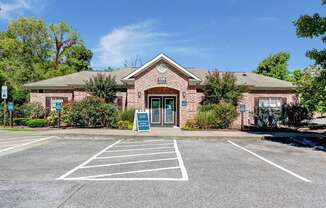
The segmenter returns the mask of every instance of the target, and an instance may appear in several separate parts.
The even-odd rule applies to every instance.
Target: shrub
[[[182,128],[184,130],[188,130],[197,129],[198,127],[197,123],[195,119],[188,119]]]
[[[212,110],[214,109],[215,104],[203,104],[205,105],[201,105],[198,110],[201,112]]]
[[[236,107],[233,104],[224,102],[223,101],[218,104],[215,105],[213,111],[215,115],[214,121],[213,123],[215,128],[228,128],[237,117],[238,113],[237,115]]]
[[[121,120],[117,122],[117,127],[120,129],[125,129],[123,130],[129,129],[127,130],[132,130],[133,125],[134,124],[129,121],[125,120]]]
[[[201,128],[206,129],[213,127],[215,116],[215,115],[214,111],[210,110],[211,111],[201,111],[197,113],[196,120],[197,125]]]
[[[34,103],[28,103],[22,106],[25,110],[23,111],[26,116],[32,118],[44,118],[46,115],[46,110],[40,103],[36,102]]]
[[[63,106],[62,113],[62,121],[69,126],[90,127],[108,127],[113,128],[116,126],[116,122],[117,112],[116,108],[113,104],[109,104],[105,103],[103,99],[98,98],[94,97],[88,97],[83,100],[79,102],[71,103],[66,104],[68,105]]]
[[[105,117],[103,122],[103,126],[110,128],[116,128],[117,116],[117,109],[115,105],[111,104],[105,104],[104,109],[104,115]]]
[[[294,104],[290,105],[284,105],[282,108],[282,113],[281,120],[283,123],[284,124],[291,126],[300,126],[302,125],[302,121],[307,121],[312,119],[313,115],[307,108],[299,104]]]
[[[47,119],[30,119],[26,121],[26,125],[29,127],[35,128],[36,127],[44,127],[48,125],[48,123]]]
[[[97,97],[102,98],[106,100],[106,102],[112,102],[116,93],[117,89],[117,84],[114,76],[113,78],[111,75],[107,76],[104,74],[98,73],[97,75],[92,77],[90,80],[86,81],[86,85],[85,86],[86,92],[87,92],[92,95]]]
[[[134,109],[124,109],[126,110],[119,111],[118,116],[118,120],[123,121],[127,121],[132,122],[134,121],[134,117],[135,111]]]
[[[49,127],[50,126],[56,126],[58,123],[58,115],[55,111],[51,111],[48,116],[47,119]]]
[[[14,119],[14,124],[17,126],[26,126],[26,122],[30,119],[28,118],[18,118]]]

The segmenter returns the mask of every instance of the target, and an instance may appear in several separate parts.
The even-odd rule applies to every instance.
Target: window
[[[281,108],[282,103],[282,99],[277,97],[266,97],[262,98],[259,98],[259,107],[262,108]]]

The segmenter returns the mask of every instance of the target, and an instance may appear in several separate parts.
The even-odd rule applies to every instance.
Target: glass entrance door
[[[176,125],[176,97],[174,96],[149,96],[149,103],[150,121],[152,126],[171,126]]]
[[[164,102],[163,113],[164,113],[163,118],[164,116],[164,124],[169,125],[174,125],[175,123],[175,98],[173,97],[165,97],[163,98]]]

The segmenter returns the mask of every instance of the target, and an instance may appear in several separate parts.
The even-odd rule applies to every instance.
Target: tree
[[[322,17],[317,13],[311,16],[309,15],[304,15],[300,16],[298,20],[294,21],[294,24],[296,28],[296,33],[299,38],[314,38],[321,37],[323,43],[325,43],[326,41],[326,17]],[[315,61],[315,64],[321,66],[322,68],[326,68],[326,49],[319,50],[315,49],[313,49],[306,52],[306,56]],[[324,5],[326,4],[326,0],[322,0],[322,4]]]
[[[206,78],[207,78],[207,83],[204,87],[205,100],[204,103],[207,104],[217,104],[221,102],[222,101],[224,101],[228,103],[232,103],[233,105],[237,105],[238,99],[241,97],[242,87],[236,84],[236,79],[232,73],[221,73],[217,71],[213,71],[215,72],[209,72],[209,73]]]
[[[6,31],[0,31],[0,72],[9,86],[9,91],[10,99],[16,103],[21,103],[25,102],[28,94],[22,86],[23,84],[79,71],[90,69],[90,61],[92,57],[92,52],[86,48],[78,36],[76,32],[72,31],[70,27],[62,22],[58,24],[47,25],[43,20],[34,18],[26,18],[24,17],[10,22]]]
[[[300,79],[294,83],[297,85],[297,90],[299,94],[300,98],[300,103],[311,111],[314,112],[312,111],[326,112],[326,69],[319,68],[314,66],[310,66],[303,71]]]
[[[85,86],[86,92],[94,96],[105,99],[107,103],[108,102],[112,102],[117,91],[117,84],[114,76],[113,78],[111,75],[107,76],[105,74],[99,73],[98,74],[90,79],[91,80],[86,81],[86,85]]]
[[[288,61],[291,55],[285,52],[278,52],[280,53],[273,54],[269,56],[261,62],[260,61],[259,65],[254,73],[260,74],[271,77],[283,80],[287,79],[289,74],[288,67]]]

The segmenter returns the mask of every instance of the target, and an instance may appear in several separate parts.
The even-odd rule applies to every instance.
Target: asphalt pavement
[[[6,144],[14,144],[11,149],[4,151],[0,155],[0,207],[19,207],[30,208],[47,207],[152,207],[249,207],[323,207],[326,203],[326,153],[306,148],[292,146],[275,142],[260,140],[246,140],[227,138],[218,140],[206,139],[195,140],[191,139],[149,138],[144,139],[140,138],[133,139],[110,137],[98,139],[88,139],[75,137],[70,139],[59,137],[42,137],[34,135],[20,138],[15,140],[3,137],[0,141],[0,149],[7,148]]]

